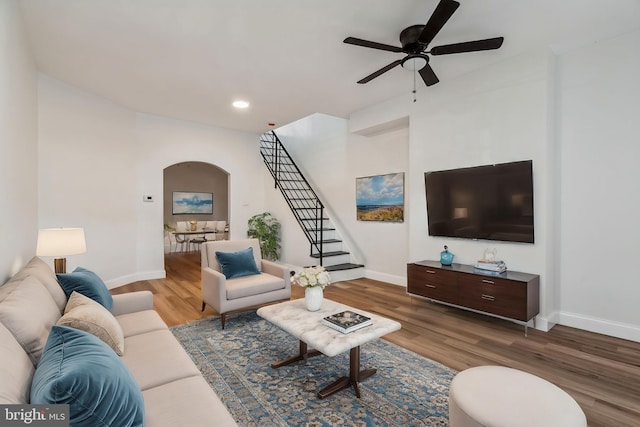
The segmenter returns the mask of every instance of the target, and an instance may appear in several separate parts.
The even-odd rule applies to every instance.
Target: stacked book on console
[[[504,261],[496,260],[480,260],[473,266],[477,269],[501,273],[506,271],[507,267]]]
[[[322,323],[327,326],[346,334],[367,326],[372,325],[372,319],[366,316],[348,310],[323,318]]]

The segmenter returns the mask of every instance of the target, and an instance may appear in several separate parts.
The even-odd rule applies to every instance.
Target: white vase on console
[[[305,287],[305,303],[307,310],[312,311],[318,311],[321,307],[323,299],[323,290],[319,285],[314,287]]]

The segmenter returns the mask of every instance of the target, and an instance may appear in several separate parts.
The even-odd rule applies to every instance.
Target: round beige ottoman
[[[543,379],[519,370],[497,366],[483,366],[467,369],[457,374],[450,385],[449,398],[449,427],[587,427],[585,415],[575,400],[560,388]]]

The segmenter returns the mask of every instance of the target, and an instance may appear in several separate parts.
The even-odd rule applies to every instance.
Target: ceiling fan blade
[[[357,82],[359,84],[364,84],[388,71],[397,66],[401,64],[402,60],[397,60],[378,70],[362,79]]]
[[[349,44],[370,48],[388,51],[395,52],[402,52],[402,48],[390,45],[374,42],[352,37],[348,37],[342,42]]]
[[[435,74],[431,66],[427,63],[419,72],[424,82],[427,86],[430,86],[435,84],[439,82],[438,78]]]
[[[434,47],[428,52],[432,55],[440,55],[449,54],[470,52],[497,49],[501,47],[504,39],[502,36],[494,38],[458,43]]]
[[[454,0],[441,0],[426,24],[418,39],[419,42],[425,45],[428,45],[449,19],[460,5],[460,3]]]

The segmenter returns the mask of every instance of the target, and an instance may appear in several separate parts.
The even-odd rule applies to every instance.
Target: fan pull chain
[[[413,92],[412,90],[413,96],[413,101],[415,104],[416,100],[416,78],[417,70],[414,69],[413,84]]]

